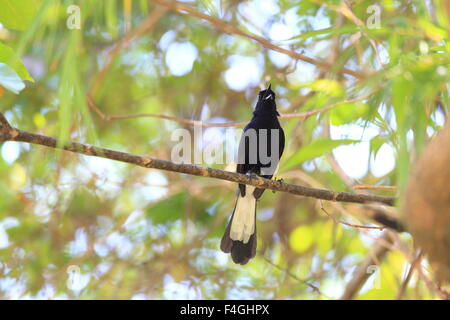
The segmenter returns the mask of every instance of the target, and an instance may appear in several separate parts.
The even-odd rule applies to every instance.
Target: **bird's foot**
[[[247,172],[246,175],[251,179],[255,179],[259,177],[256,173],[249,171],[251,172]]]
[[[276,177],[273,179],[278,182],[283,183],[284,181],[284,179],[280,178],[279,179]],[[271,191],[274,193],[276,193],[276,191],[274,190]]]

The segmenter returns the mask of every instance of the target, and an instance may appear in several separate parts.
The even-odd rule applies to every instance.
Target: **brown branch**
[[[0,129],[3,131],[11,131],[12,129],[12,128],[6,118],[1,112],[0,114]]]
[[[374,249],[362,264],[358,267],[354,273],[352,280],[348,283],[343,294],[340,298],[340,300],[349,300],[353,298],[368,279],[372,274],[369,269],[371,266],[379,264],[379,261],[382,260],[389,250],[388,247],[380,243],[377,243]],[[390,236],[388,231],[385,232],[379,239],[390,244],[393,242]]]
[[[56,148],[89,156],[95,156],[128,163],[147,168],[151,168],[174,172],[183,173],[191,175],[220,179],[238,183],[246,184],[266,189],[325,200],[357,203],[380,202],[391,206],[394,205],[395,198],[391,197],[355,194],[347,192],[341,192],[329,190],[317,189],[285,183],[279,180],[271,180],[259,177],[252,177],[242,174],[190,164],[178,164],[167,160],[163,160],[145,156],[141,156],[80,143],[72,142],[62,143],[53,137],[36,134],[12,128],[8,129],[6,125],[2,125],[0,133],[0,141],[11,141],[24,142],[46,146],[52,148]]]
[[[146,117],[162,119],[171,121],[186,125],[205,128],[218,127],[242,127],[246,125],[248,121],[237,122],[219,123],[207,123],[200,121],[181,118],[162,114],[142,113],[126,115],[119,115],[113,116],[105,114],[93,103],[92,98],[88,95],[88,104],[89,108],[99,115],[101,119],[106,121],[130,119]],[[331,109],[338,104],[334,104],[323,108],[301,113],[296,113],[284,114],[278,117],[280,119],[305,119],[317,114],[325,112]],[[343,101],[340,104],[344,103]]]
[[[208,22],[221,31],[226,33],[238,35],[252,40],[259,43],[264,47],[268,49],[282,53],[294,59],[303,61],[314,65],[322,69],[328,70],[332,69],[332,65],[324,61],[318,60],[290,50],[275,45],[266,39],[256,35],[241,30],[235,26],[217,18],[199,12],[191,7],[176,1],[154,0],[152,1],[179,13],[195,17]],[[339,71],[357,78],[362,79],[366,78],[367,74],[364,72],[351,70],[342,66]]]
[[[430,292],[430,293],[435,294],[441,299],[444,300],[450,300],[450,292],[448,292],[444,289],[440,287],[429,278],[425,273],[423,269],[421,264],[417,264],[417,268],[419,276],[425,283],[425,284]]]
[[[406,229],[404,224],[396,208],[387,207],[377,204],[365,204],[363,205],[347,205],[346,210],[351,214],[355,216],[360,217],[366,220],[372,221],[378,224],[396,231],[399,232],[404,232]]]
[[[341,178],[344,183],[350,188],[354,188],[353,187],[355,183],[355,180],[349,176],[339,164],[336,159],[333,153],[330,153],[326,158],[328,163],[331,167],[334,173]],[[327,138],[331,138],[329,133],[331,124],[325,127],[327,136]]]
[[[142,113],[126,115],[118,115],[112,116],[104,113],[96,106],[91,95],[92,94],[87,94],[87,99],[88,107],[92,110],[102,119],[106,121],[121,120],[145,117],[156,118],[172,121],[186,125],[187,125],[205,128],[216,127],[240,127],[245,126],[248,122],[211,123],[205,123],[201,121],[186,119],[162,114]],[[318,109],[300,113],[289,113],[283,114],[278,117],[280,119],[306,119],[314,115],[328,111],[331,109],[340,105],[347,104],[365,99],[374,93],[372,92],[352,99],[346,100]]]
[[[338,13],[339,12],[350,20],[354,22],[358,27],[364,28],[365,25],[364,22],[359,19],[353,12],[351,6],[348,2],[349,1],[343,1],[340,6],[331,6],[329,7],[337,8]],[[380,68],[384,66],[378,49],[377,44],[374,40],[370,38],[366,32],[361,33],[365,35],[373,49],[380,65]]]

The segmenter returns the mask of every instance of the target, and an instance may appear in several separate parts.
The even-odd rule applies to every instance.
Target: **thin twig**
[[[349,300],[354,298],[354,297],[372,274],[375,269],[371,268],[373,266],[378,264],[382,260],[389,250],[388,247],[382,244],[384,242],[393,243],[388,230],[379,238],[381,243],[377,243],[374,248],[372,252],[368,255],[364,262],[361,263],[354,273],[353,277],[346,287],[343,294],[340,298],[340,300]]]
[[[385,186],[367,185],[356,185],[352,187],[352,188],[356,190],[381,190],[392,191],[396,191],[399,189],[395,186]]]
[[[5,128],[1,130],[5,130],[8,131],[12,130],[12,128],[6,118],[1,112],[0,115],[0,125]]]
[[[365,26],[364,22],[359,19],[353,12],[351,8],[351,6],[347,1],[343,1],[340,6],[337,6],[337,11],[341,12],[343,15],[352,21],[358,26],[362,28],[366,27]],[[379,64],[382,68],[384,66],[378,49],[377,44],[374,40],[370,38],[366,32],[362,32],[366,37],[374,50]]]
[[[132,119],[146,117],[153,118],[157,118],[171,121],[186,125],[205,128],[218,127],[242,127],[246,125],[248,121],[237,122],[219,123],[207,123],[200,121],[186,119],[162,114],[142,113],[126,115],[120,115],[112,116],[104,114],[92,101],[90,97],[88,97],[88,104],[89,108],[98,114],[100,118],[106,121]],[[324,113],[337,105],[332,105],[319,109],[301,113],[297,113],[285,114],[279,116],[279,119],[305,119],[317,114]]]
[[[361,218],[367,220],[371,220],[375,223],[378,223],[382,226],[389,227],[391,226],[386,225],[386,219],[378,219],[369,213],[368,215],[364,214],[356,214],[348,209],[349,205],[344,207],[342,203],[338,202],[329,202],[330,207],[331,206],[341,214],[345,216],[349,215],[357,221]],[[306,183],[306,185],[315,188],[323,189],[325,187],[307,173],[297,169],[297,170],[290,171],[284,174],[285,178],[292,178],[295,182],[300,181],[301,184]],[[381,245],[385,246],[392,251],[396,249],[389,243],[378,237],[376,237],[366,229],[358,229],[368,237],[372,239]],[[392,216],[392,221],[397,220],[395,215]],[[365,213],[368,211],[367,210],[361,211]],[[397,225],[402,225],[399,221]],[[384,223],[381,223],[377,220],[380,220]],[[389,224],[395,226],[395,222],[394,224]],[[376,205],[374,204],[367,204],[370,205]],[[367,205],[364,205],[365,208]],[[353,205],[356,207],[357,205]],[[394,228],[394,230],[398,230]],[[391,208],[395,209],[394,207]]]
[[[417,265],[420,264],[422,256],[422,252],[420,251],[411,263],[408,271],[406,276],[401,285],[396,298],[397,300],[401,300],[406,290],[406,288],[408,284]]]
[[[245,37],[259,43],[264,47],[271,50],[279,52],[297,60],[301,60],[314,65],[322,69],[328,70],[332,69],[333,66],[324,61],[318,60],[290,50],[275,45],[266,39],[256,35],[241,30],[235,26],[217,18],[199,12],[191,7],[176,1],[152,0],[155,2],[172,10],[182,14],[185,14],[207,21],[215,27],[223,32],[237,35]],[[355,71],[344,67],[340,68],[340,72],[353,76],[360,79],[363,79],[367,77],[366,73],[362,71]]]
[[[109,70],[116,56],[136,38],[147,32],[153,28],[154,26],[160,19],[168,10],[166,7],[157,6],[148,17],[137,27],[128,32],[108,53],[105,59],[104,65],[102,69],[96,74],[93,80],[90,92],[95,95],[106,74]]]

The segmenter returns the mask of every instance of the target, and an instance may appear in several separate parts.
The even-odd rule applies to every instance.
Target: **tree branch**
[[[74,142],[62,143],[53,137],[36,134],[12,128],[3,116],[0,119],[1,126],[0,131],[0,141],[8,141],[26,142],[64,150],[89,156],[95,156],[128,163],[147,168],[151,168],[192,175],[220,179],[238,183],[246,184],[266,189],[325,200],[343,202],[362,203],[379,202],[390,206],[394,206],[395,198],[370,195],[355,194],[347,192],[342,192],[304,187],[298,185],[288,184],[278,180],[271,180],[259,177],[252,177],[242,174],[190,164],[179,164],[169,161],[112,150]]]
[[[277,46],[273,44],[269,41],[259,36],[243,31],[236,27],[222,20],[199,12],[191,7],[175,1],[154,0],[152,1],[179,13],[189,15],[204,20],[208,22],[218,29],[226,33],[233,34],[245,37],[259,43],[264,47],[271,50],[276,51],[289,56],[294,59],[303,61],[314,65],[322,69],[328,70],[332,69],[332,65],[327,62],[308,57],[302,54]],[[338,71],[350,75],[359,79],[363,79],[367,77],[366,72],[351,70],[343,67]]]
[[[249,121],[218,123],[207,123],[200,121],[187,119],[161,114],[143,113],[124,115],[116,115],[114,116],[106,114],[99,109],[95,104],[91,95],[88,92],[87,99],[88,107],[92,110],[102,119],[106,121],[132,119],[146,117],[162,119],[171,121],[187,125],[205,128],[218,127],[241,127],[246,125]],[[373,94],[373,92],[369,92],[358,97],[338,102],[319,109],[309,111],[300,113],[288,113],[282,114],[277,118],[282,119],[306,119],[317,114],[326,112],[340,105],[348,104],[366,99]]]
[[[5,117],[1,112],[0,115],[0,130],[6,132],[11,132],[9,131],[13,130],[9,123]]]
[[[264,260],[272,266],[277,269],[283,272],[292,278],[301,283],[304,284],[309,287],[315,292],[319,295],[322,296],[326,297],[327,299],[331,299],[330,298],[324,295],[317,286],[306,280],[302,279],[298,277],[290,271],[281,267],[273,262],[268,258],[264,256]]]
[[[218,127],[242,127],[246,125],[249,121],[236,122],[214,123],[210,123],[194,120],[187,119],[161,114],[143,113],[124,115],[117,115],[113,116],[103,113],[94,103],[91,96],[88,94],[87,99],[89,108],[99,115],[100,118],[106,121],[132,119],[145,117],[162,119],[171,121],[186,125],[205,128]],[[337,106],[338,105],[353,102],[354,99],[344,101],[318,109],[310,111],[299,113],[291,113],[283,114],[278,117],[280,119],[306,119],[314,115],[325,112]]]

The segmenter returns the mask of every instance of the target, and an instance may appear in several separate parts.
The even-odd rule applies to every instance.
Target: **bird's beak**
[[[267,90],[270,90],[271,88],[271,83],[269,83]]]

